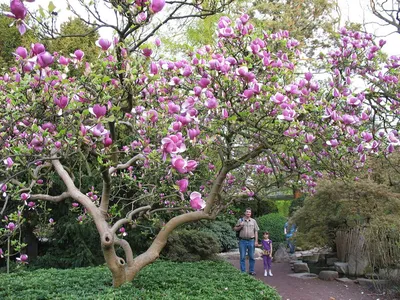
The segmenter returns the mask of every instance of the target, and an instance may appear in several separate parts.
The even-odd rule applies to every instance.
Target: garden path
[[[381,295],[375,294],[357,284],[351,282],[351,283],[346,284],[336,281],[325,281],[318,279],[301,279],[288,276],[288,275],[293,274],[289,263],[273,263],[273,277],[263,277],[263,264],[262,260],[256,260],[256,264],[255,268],[256,274],[255,278],[262,281],[272,287],[276,289],[281,296],[283,300],[379,300],[384,300],[388,299]],[[240,269],[239,260],[235,259],[227,260],[237,268]]]

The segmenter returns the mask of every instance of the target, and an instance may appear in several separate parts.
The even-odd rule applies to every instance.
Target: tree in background
[[[373,14],[388,25],[394,27],[394,32],[400,33],[400,5],[399,1],[394,1],[374,0],[370,0],[370,7],[372,11]]]
[[[99,34],[92,26],[88,25],[78,18],[71,18],[67,21],[60,25],[60,34],[63,38],[54,39],[50,39],[45,42],[51,52],[57,51],[61,55],[68,57],[72,54],[78,49],[82,50],[85,54],[85,61],[92,61],[98,58],[101,50],[95,43],[99,38]]]

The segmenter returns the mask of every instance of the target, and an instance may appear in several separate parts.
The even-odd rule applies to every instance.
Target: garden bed
[[[227,262],[220,262],[175,263],[163,261],[159,261],[143,269],[133,283],[128,283],[117,289],[111,287],[112,279],[110,271],[105,267],[80,268],[63,270],[57,269],[44,269],[33,271],[23,271],[8,275],[0,273],[0,299],[103,299],[194,299],[281,299],[277,292],[272,288],[246,274],[242,274]]]

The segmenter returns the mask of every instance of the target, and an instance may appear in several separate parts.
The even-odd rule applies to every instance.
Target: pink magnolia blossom
[[[22,193],[20,196],[21,200],[25,201],[29,199],[30,198],[30,194],[26,193]]]
[[[14,163],[11,157],[9,157],[3,161],[7,168],[11,168],[12,167]]]
[[[4,253],[2,249],[0,247],[0,258],[4,258]]]
[[[16,20],[15,23],[21,35],[22,35],[26,32],[27,26],[24,20],[27,14],[27,10],[22,1],[20,0],[11,0],[10,3],[10,8],[11,12],[3,12],[3,14],[7,16]]]
[[[16,261],[22,264],[27,264],[28,262],[28,255],[24,254],[21,254],[20,257],[16,258]]]
[[[190,204],[193,209],[200,210],[206,207],[206,202],[200,197],[202,197],[200,193],[198,192],[192,192],[190,195]]]
[[[293,110],[289,108],[287,108],[283,110],[282,115],[280,115],[279,114],[278,119],[289,121],[293,121],[296,115],[296,112]]]
[[[28,55],[28,52],[26,48],[22,47],[18,47],[15,52],[15,56],[16,55],[22,58],[22,59],[26,59]]]
[[[12,222],[10,222],[6,225],[6,229],[7,229],[12,232],[13,231],[16,229],[16,225]]]
[[[41,68],[45,68],[51,65],[54,61],[54,59],[52,55],[48,52],[43,52],[39,54],[38,54],[37,58],[37,62]]]
[[[177,180],[176,183],[178,185],[179,189],[179,191],[183,193],[187,190],[189,182],[187,178],[183,178],[185,179]]]
[[[157,13],[161,11],[161,9],[162,11],[165,5],[165,0],[152,0],[150,5],[150,9],[153,13]]]
[[[112,43],[107,39],[102,38],[97,41],[97,45],[104,51],[107,51],[110,47]]]
[[[338,146],[339,145],[339,141],[338,143],[337,139],[333,139],[328,141],[327,140],[326,144],[334,148]]]
[[[106,115],[107,110],[106,106],[102,106],[98,104],[96,104],[92,107],[94,108],[89,108],[89,112],[96,116],[98,119]]]
[[[46,50],[44,45],[40,43],[34,43],[36,44],[32,44],[31,47],[32,51],[34,55],[38,55],[45,52]]]
[[[62,96],[59,98],[58,99],[55,95],[54,97],[54,102],[60,109],[64,109],[68,104],[69,101],[67,97],[66,96]]]
[[[75,58],[79,61],[81,61],[84,56],[84,52],[81,50],[80,49],[76,50],[73,54],[70,55]]]

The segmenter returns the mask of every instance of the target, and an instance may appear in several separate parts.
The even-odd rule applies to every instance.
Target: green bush
[[[262,234],[264,231],[268,231],[270,235],[270,238],[276,246],[275,247],[280,243],[284,242],[285,240],[284,229],[284,225],[286,222],[286,218],[281,215],[278,213],[271,213],[273,214],[268,214],[260,217],[256,219],[259,227],[260,228],[259,235],[259,239],[262,239]]]
[[[238,242],[235,231],[232,230],[232,226],[229,224],[225,222],[219,221],[212,221],[205,224],[207,225],[200,230],[204,232],[209,232],[215,235],[217,238],[219,242],[220,246],[222,252],[226,252],[232,249],[234,249],[238,247]]]
[[[277,207],[278,211],[279,214],[285,217],[289,217],[290,209],[290,208],[292,204],[292,200],[276,200],[275,203]]]
[[[234,202],[234,211],[239,213],[236,214],[237,219],[243,216],[244,212],[245,212],[246,208],[251,208],[253,217],[258,217],[266,214],[279,212],[278,211],[278,209],[275,203],[275,201],[267,199],[260,200],[260,199],[247,198],[242,200]]]
[[[163,256],[168,259],[173,261],[188,262],[211,259],[220,251],[220,244],[215,234],[192,229],[193,230],[182,230],[174,232],[169,236],[167,244],[162,253]]]
[[[115,299],[122,300],[127,299],[156,300],[167,299],[165,300],[188,299],[194,300],[215,299],[227,300],[234,299],[263,299],[276,300],[281,299],[275,290],[262,282],[240,272],[229,263],[223,262],[178,263],[158,261],[143,269],[132,283],[128,283],[117,289],[112,288],[111,284],[112,280],[110,271],[104,267],[79,268],[71,270],[64,270],[50,269],[6,275],[0,275],[0,299],[9,300],[26,299],[33,300],[46,299],[69,300],[88,300]]]
[[[32,267],[49,268],[69,268],[91,266],[95,266],[104,263],[103,254],[101,248],[99,235],[93,222],[85,222],[84,224],[80,224],[76,219],[71,217],[71,213],[57,220],[54,232],[49,238],[49,247],[44,255],[39,257],[32,262]]]

